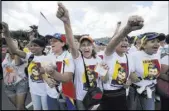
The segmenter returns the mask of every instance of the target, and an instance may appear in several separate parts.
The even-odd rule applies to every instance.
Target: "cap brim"
[[[93,43],[93,39],[92,41],[91,39],[87,37],[84,37],[80,39],[80,44],[83,40],[87,40],[91,42],[92,43]]]
[[[54,38],[62,42],[64,42],[64,41],[51,35],[46,35],[45,37],[48,39]],[[66,42],[65,41],[65,43],[66,43]]]
[[[164,34],[160,34],[158,35],[153,37],[148,40],[151,40],[156,38],[160,39],[158,40],[161,41],[165,40],[165,35]]]

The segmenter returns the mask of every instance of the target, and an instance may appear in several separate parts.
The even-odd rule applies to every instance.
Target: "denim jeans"
[[[28,80],[26,79],[27,80],[23,79],[17,83],[14,85],[15,84],[9,85],[5,85],[5,90],[4,88],[6,95],[7,93],[8,98],[9,97],[15,96],[20,94],[24,94],[28,92]]]
[[[152,92],[152,98],[147,98],[147,96],[143,96],[137,93],[136,89],[132,87],[130,87],[130,90],[128,100],[127,98],[128,108],[130,110],[155,110],[155,101],[154,103],[155,97],[155,91]]]
[[[51,98],[51,97],[47,95],[47,99],[48,109],[51,110],[67,110],[66,105],[66,104],[63,100],[63,102],[60,101],[56,98]]]
[[[48,110],[47,100],[47,96],[42,96],[36,95],[31,93],[32,102],[33,104],[34,110]]]

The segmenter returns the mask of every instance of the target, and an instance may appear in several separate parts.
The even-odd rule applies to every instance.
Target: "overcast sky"
[[[143,17],[145,21],[145,26],[141,30],[132,32],[128,35],[135,35],[146,32],[159,32],[167,34],[169,33],[168,28],[169,14],[168,9],[169,11],[169,3],[166,1],[143,1],[145,2],[137,1],[83,1],[63,1],[62,3],[66,6],[69,11],[70,16],[74,35],[75,34],[90,34],[94,38],[98,38],[108,36],[112,36],[115,30],[116,24],[118,21],[122,21],[122,27],[125,25],[129,16],[137,14]],[[23,29],[25,30],[29,29],[29,26],[34,24],[38,25],[40,13],[40,10],[44,14],[51,24],[55,27],[56,31],[60,33],[64,33],[63,23],[58,19],[57,19],[55,15],[57,10],[57,2],[53,1],[2,1],[2,20],[8,23],[10,29],[13,30]]]

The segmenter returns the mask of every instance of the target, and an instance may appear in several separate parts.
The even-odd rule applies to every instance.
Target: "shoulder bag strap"
[[[87,74],[86,65],[84,59],[82,52],[81,55],[83,60],[84,68],[85,72],[86,82],[88,86],[89,89],[90,87],[89,80]]]

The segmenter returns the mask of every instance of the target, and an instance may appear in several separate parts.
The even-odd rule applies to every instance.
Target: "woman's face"
[[[126,53],[128,49],[129,45],[128,40],[125,36],[125,38],[123,38],[121,42],[117,45],[116,50],[117,51],[121,53]]]
[[[160,45],[160,43],[159,39],[152,39],[154,40],[149,40],[143,45],[144,51],[151,55],[157,53],[158,49]]]
[[[35,43],[31,43],[29,48],[32,53],[36,55],[37,54],[42,53],[42,52],[44,48],[41,47]]]
[[[57,53],[61,51],[62,49],[63,51],[63,45],[64,47],[65,43],[60,41],[60,40],[53,38],[50,39],[50,44],[52,48],[52,52]]]
[[[93,45],[90,41],[86,40],[83,40],[80,45],[80,50],[81,50],[84,57],[87,58],[91,58],[92,56],[92,51],[94,50],[94,46]]]

